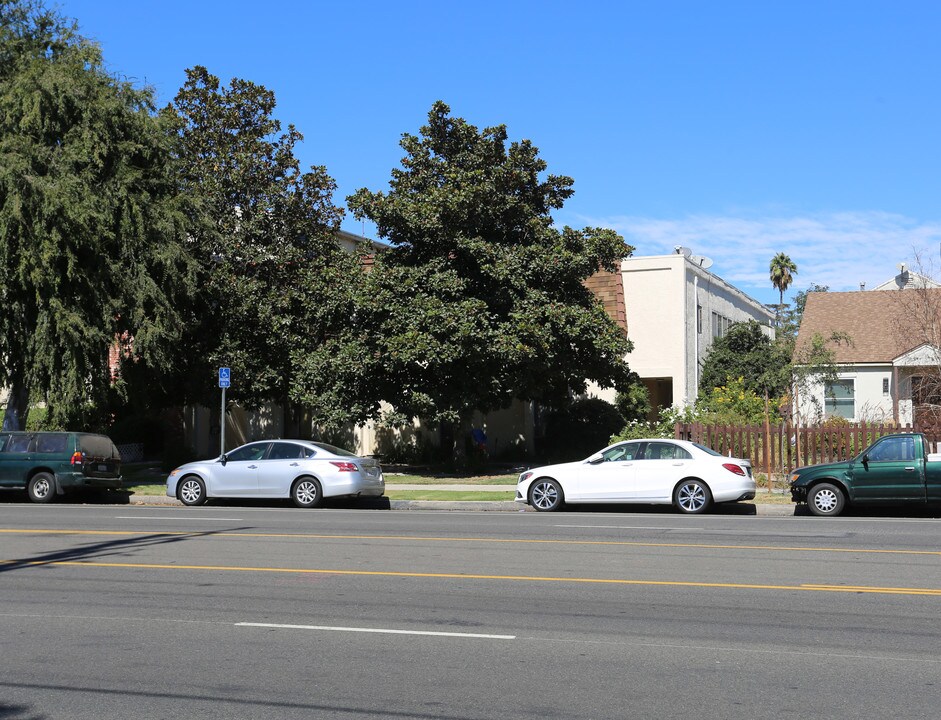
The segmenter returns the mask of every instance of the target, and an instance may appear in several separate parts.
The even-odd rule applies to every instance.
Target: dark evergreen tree
[[[390,403],[398,420],[417,418],[441,424],[444,440],[459,462],[474,412],[507,407],[514,398],[553,405],[584,391],[589,379],[607,387],[627,380],[627,339],[582,282],[600,268],[613,269],[631,250],[614,231],[599,229],[555,229],[551,216],[573,192],[571,178],[544,174],[547,166],[529,140],[508,144],[504,125],[480,131],[437,102],[419,136],[404,134],[401,144],[405,152],[401,167],[393,170],[388,193],[361,189],[347,200],[356,217],[371,219],[392,248],[376,255],[374,267],[354,290],[355,317],[346,331],[319,347],[305,348],[298,354],[307,369],[298,387],[302,399],[332,413],[337,422],[378,416],[380,400]]]

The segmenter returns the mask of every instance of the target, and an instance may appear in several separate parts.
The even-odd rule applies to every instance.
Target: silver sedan
[[[234,449],[216,459],[189,463],[174,469],[167,479],[167,496],[178,498],[184,505],[199,505],[213,497],[242,498],[291,498],[299,508],[317,507],[325,497],[380,497],[384,495],[385,486],[381,468],[375,459],[360,457],[348,451],[325,443],[303,440],[279,440],[253,442]]]

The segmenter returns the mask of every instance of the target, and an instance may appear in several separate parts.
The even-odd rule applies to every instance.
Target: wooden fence
[[[794,427],[790,423],[771,425],[768,432],[763,425],[711,425],[678,423],[675,427],[675,438],[693,441],[726,455],[750,459],[755,473],[765,473],[770,469],[771,474],[785,475],[797,467],[844,460],[856,457],[879,437],[888,434],[914,431],[914,427],[861,422],[839,426]],[[937,451],[941,437],[927,436],[930,450]]]

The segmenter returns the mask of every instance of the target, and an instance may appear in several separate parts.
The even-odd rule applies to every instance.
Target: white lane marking
[[[141,519],[154,520],[170,520],[174,521],[181,520],[197,520],[234,521],[242,521],[242,518],[226,518],[199,516],[193,517],[176,517],[170,518],[166,517],[144,516],[115,516],[114,519],[130,519],[137,520]]]
[[[634,526],[612,525],[585,525],[563,524],[558,524],[554,527],[567,528],[596,529],[640,529],[649,530],[647,529],[670,530],[695,531],[701,531],[705,528],[690,528],[678,526]],[[734,532],[732,529],[730,532]]]
[[[516,635],[477,634],[473,633],[463,633],[432,631],[417,631],[376,628],[304,625],[288,624],[260,623],[241,622],[234,624],[238,627],[251,627],[268,628],[349,632],[391,634],[465,638],[508,640],[516,639]]]

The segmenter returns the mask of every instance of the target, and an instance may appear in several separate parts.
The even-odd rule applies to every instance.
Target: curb
[[[366,499],[355,501],[355,505],[348,505],[343,508],[368,509],[384,509],[402,511],[419,511],[423,510],[452,511],[535,512],[531,507],[512,501],[439,501],[393,500],[382,498],[373,500]],[[732,503],[718,506],[711,514],[718,515],[754,516],[788,517],[799,514],[796,505]],[[131,495],[128,500],[129,505],[160,505],[184,507],[179,500],[166,496],[145,496],[135,497]],[[638,506],[645,509],[661,506]]]

